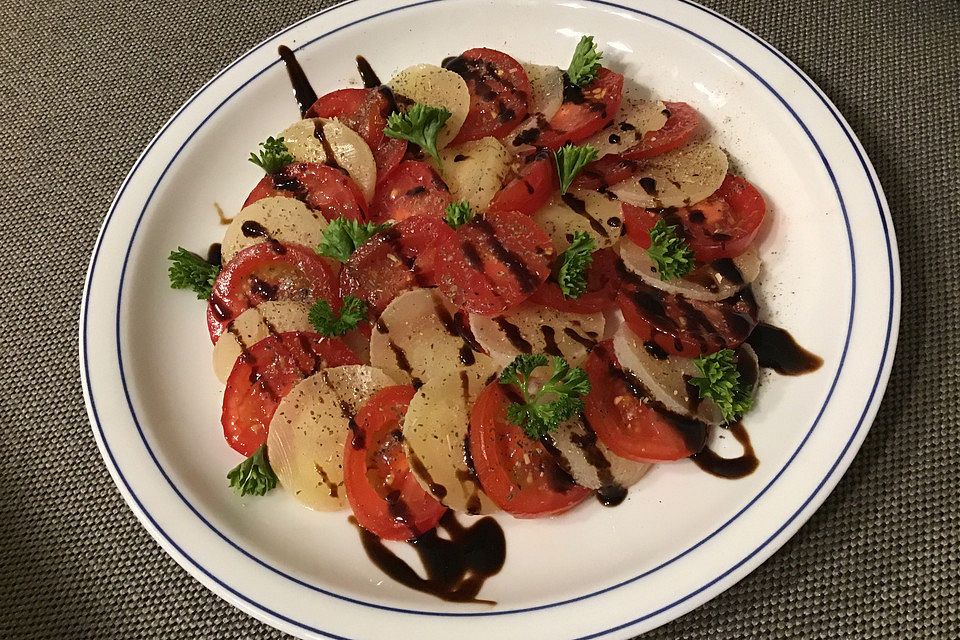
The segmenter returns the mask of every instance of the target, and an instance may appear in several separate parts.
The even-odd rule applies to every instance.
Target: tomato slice
[[[550,272],[550,264],[556,252],[548,236],[527,216],[517,212],[494,212],[474,217],[470,222],[460,227],[454,235],[438,246],[440,287],[457,306],[468,311],[488,316],[497,315],[523,302],[545,281]]]
[[[310,208],[320,212],[329,221],[341,217],[363,221],[366,216],[366,202],[359,188],[348,175],[339,170],[329,166],[317,163],[293,163],[283,167],[277,173],[266,175],[251,192],[243,205],[245,207],[263,198],[276,196],[297,198]]]
[[[677,148],[686,142],[699,124],[699,116],[696,110],[684,102],[665,102],[665,107],[669,113],[667,121],[659,130],[645,133],[641,140],[635,145],[622,154],[627,159],[636,160],[653,157]]]
[[[445,62],[444,66],[464,78],[470,94],[470,108],[462,127],[451,144],[458,144],[490,136],[501,138],[510,133],[527,115],[531,88],[527,75],[520,63],[505,53],[487,48],[473,48]]]
[[[552,277],[543,283],[530,297],[530,301],[567,313],[589,314],[615,308],[620,281],[615,268],[618,256],[612,249],[606,248],[593,253],[593,262],[587,272],[587,291],[577,299],[566,298]]]
[[[568,143],[576,143],[594,134],[611,122],[621,103],[623,91],[623,76],[601,66],[596,80],[582,88],[567,84],[564,91],[564,99],[560,108],[545,126],[526,130],[520,134],[521,141],[541,147],[556,149]]]
[[[626,159],[616,154],[608,154],[602,158],[586,165],[575,178],[572,185],[576,188],[601,191],[630,177],[636,170],[639,164],[635,161]]]
[[[393,109],[393,103],[386,91],[376,88],[348,88],[335,91],[322,96],[310,107],[305,117],[337,118],[342,123],[356,132],[364,139],[373,153],[377,168],[377,182],[382,181],[400,162],[408,145],[404,140],[386,137],[383,132],[387,122],[387,118]]]
[[[289,332],[271,335],[245,350],[237,360],[228,379],[224,395],[221,421],[226,441],[233,449],[246,456],[252,455],[266,440],[270,422],[280,401],[298,382],[323,368],[361,363],[360,359],[340,340],[327,338],[310,332]]]
[[[408,540],[423,534],[436,526],[447,509],[420,487],[410,470],[403,447],[402,421],[411,400],[416,392],[412,386],[393,386],[382,389],[365,403],[356,416],[353,436],[348,438],[345,447],[343,466],[346,495],[359,525],[384,540]]]
[[[412,216],[377,234],[356,250],[345,264],[340,274],[340,292],[342,296],[351,295],[364,299],[369,305],[372,318],[378,317],[385,307],[401,293],[419,287],[434,286],[437,282],[437,248],[455,238],[453,230],[439,218],[432,216]]]
[[[484,491],[497,506],[517,518],[543,517],[562,513],[584,500],[592,492],[575,482],[539,440],[532,439],[519,427],[509,422],[507,415],[509,405],[518,399],[508,395],[509,390],[497,381],[489,383],[478,398],[470,415],[469,444],[474,466]]]
[[[758,306],[749,287],[724,300],[708,301],[689,299],[681,295],[668,293],[648,285],[635,275],[628,272],[621,262],[616,266],[623,285],[617,299],[627,325],[642,341],[653,341],[669,354],[692,358],[725,349],[737,348],[750,334],[758,322]]]
[[[375,222],[394,222],[403,220],[412,216],[431,216],[443,218],[445,214],[445,208],[452,200],[447,186],[436,172],[427,163],[416,161],[404,161],[379,185],[371,209],[371,216]]]
[[[215,343],[230,322],[248,308],[273,300],[293,300],[309,304],[318,299],[327,299],[333,308],[339,308],[340,300],[336,285],[336,277],[324,261],[312,250],[299,245],[271,241],[256,244],[242,250],[222,269],[216,279],[208,302],[207,319],[211,339]]]
[[[517,211],[526,215],[533,215],[549,200],[554,190],[560,186],[551,154],[544,149],[526,156],[517,176],[507,182],[494,196],[487,208],[487,212]]]
[[[597,346],[589,355],[584,366],[591,383],[591,392],[586,396],[584,415],[602,442],[619,456],[641,462],[661,462],[677,460],[698,453],[705,445],[707,429],[704,424],[667,411],[652,399],[640,380],[622,368],[616,358],[611,341],[606,341]]]
[[[677,209],[657,210],[643,209],[624,203],[623,210],[628,236],[635,243],[644,248],[650,247],[649,230],[662,218],[668,225],[675,226],[687,241],[699,262],[709,262],[723,258],[733,258],[742,254],[752,243],[758,232],[766,211],[765,202],[761,194],[744,178],[728,174],[719,189],[709,197],[688,207]]]

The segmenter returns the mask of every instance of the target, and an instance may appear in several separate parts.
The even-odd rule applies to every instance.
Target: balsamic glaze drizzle
[[[484,517],[468,528],[462,525],[452,511],[446,511],[437,527],[407,542],[416,551],[422,563],[426,577],[421,577],[412,567],[390,550],[380,538],[357,525],[355,518],[350,517],[350,522],[356,525],[366,554],[373,563],[392,579],[410,588],[433,595],[445,601],[496,604],[492,601],[480,599],[476,597],[484,582],[502,569],[506,555],[506,543],[502,528],[492,517]],[[450,539],[441,538],[437,529],[445,530]]]
[[[823,365],[823,359],[801,347],[786,330],[761,322],[756,327],[746,341],[756,353],[761,367],[771,368],[779,374],[795,376],[815,371]]]
[[[317,99],[317,95],[312,87],[303,70],[296,58],[294,52],[286,46],[282,45],[278,47],[278,53],[285,64],[301,114],[304,118],[307,112]]]
[[[733,479],[741,478],[750,474],[758,467],[759,463],[751,444],[748,434],[742,423],[738,422],[725,427],[743,448],[743,455],[733,458],[723,458],[707,446],[690,458],[699,468],[713,475],[724,478]]]

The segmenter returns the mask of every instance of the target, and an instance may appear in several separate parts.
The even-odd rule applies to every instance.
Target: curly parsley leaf
[[[475,213],[471,208],[470,203],[466,201],[453,202],[445,207],[445,221],[451,228],[456,229],[469,221],[474,217]]]
[[[361,299],[351,295],[346,295],[343,300],[339,314],[335,313],[327,300],[320,299],[313,304],[308,314],[308,320],[317,332],[324,336],[329,337],[341,336],[356,328],[359,323],[367,319],[367,303]]]
[[[567,75],[571,82],[578,86],[584,86],[596,79],[599,70],[602,53],[597,50],[592,36],[582,36],[575,49],[574,54],[567,71]]]
[[[647,250],[648,256],[657,263],[660,280],[668,280],[685,276],[694,269],[694,253],[685,240],[677,234],[675,225],[669,226],[661,218],[650,230],[651,245]]]
[[[703,377],[692,377],[688,382],[698,388],[700,397],[712,399],[719,408],[726,423],[735,421],[752,407],[752,387],[740,381],[740,373],[734,361],[734,352],[728,348],[712,354],[694,359],[694,364]]]
[[[284,137],[277,138],[269,137],[260,145],[259,155],[251,152],[249,161],[260,167],[268,174],[272,174],[278,171],[284,166],[295,161],[284,143]]]
[[[231,486],[238,495],[255,495],[262,496],[277,486],[278,479],[271,467],[267,455],[266,444],[263,444],[249,457],[231,470],[227,475]]]
[[[590,392],[590,383],[585,371],[581,367],[571,368],[564,358],[553,357],[553,375],[535,392],[531,392],[530,386],[532,371],[549,363],[544,354],[518,355],[501,373],[500,384],[516,386],[524,401],[520,403],[512,403],[508,408],[508,420],[520,427],[532,438],[541,438],[565,420],[583,411],[584,403],[581,398]]]
[[[394,112],[389,115],[384,133],[387,137],[403,139],[417,144],[433,157],[439,169],[441,163],[437,148],[437,137],[441,129],[452,113],[445,108],[430,107],[419,103],[414,105],[404,114]]]
[[[322,238],[316,252],[320,255],[332,258],[341,262],[346,262],[355,250],[377,233],[391,227],[390,223],[378,224],[372,222],[360,223],[353,219],[341,217],[332,221],[322,232]]]
[[[576,176],[587,164],[597,159],[598,155],[597,149],[590,145],[576,146],[569,143],[554,152],[554,156],[560,182],[561,193],[565,193]]]
[[[168,273],[172,289],[190,289],[197,294],[198,299],[207,299],[211,296],[212,287],[220,271],[220,267],[206,261],[198,255],[179,246],[178,251],[172,251],[167,258],[171,261]]]
[[[557,282],[564,297],[576,299],[583,295],[587,288],[587,270],[593,261],[593,253],[596,247],[596,240],[586,232],[578,231],[573,234],[573,239],[570,246],[559,256],[560,266],[557,275]]]

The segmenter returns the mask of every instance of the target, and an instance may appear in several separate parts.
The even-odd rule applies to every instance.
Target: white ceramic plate
[[[130,506],[162,547],[203,584],[238,607],[278,628],[302,637],[374,638],[627,638],[673,619],[731,586],[781,546],[825,499],[861,445],[880,401],[893,357],[899,313],[899,273],[893,229],[875,173],[840,113],[802,72],[766,43],[719,15],[682,0],[551,0],[505,3],[480,0],[355,0],[302,21],[245,54],[192,97],[160,131],[133,168],[110,210],[92,257],[80,324],[81,365],[89,415],[107,467]],[[797,378],[767,376],[747,423],[761,464],[755,474],[735,482],[708,476],[688,461],[659,466],[614,510],[592,501],[557,519],[524,522],[498,515],[508,541],[507,564],[480,592],[498,605],[448,604],[390,581],[367,560],[345,513],[313,513],[279,490],[264,498],[237,499],[223,476],[239,459],[223,442],[219,422],[221,388],[212,373],[203,302],[168,288],[166,254],[179,245],[200,251],[223,236],[213,203],[235,212],[259,176],[246,154],[298,117],[284,68],[275,54],[279,43],[293,47],[319,93],[358,83],[353,56],[363,53],[384,78],[409,64],[433,61],[477,45],[503,49],[521,60],[565,66],[580,34],[594,34],[610,65],[661,98],[689,101],[700,111],[737,166],[765,194],[772,215],[761,244],[766,267],[758,289],[768,318],[783,326],[826,361],[817,373]],[[717,445],[734,456],[728,438]]]

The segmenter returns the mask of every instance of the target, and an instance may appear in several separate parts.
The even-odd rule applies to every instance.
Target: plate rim
[[[629,627],[673,608],[676,616],[713,597],[736,582],[775,552],[815,512],[839,481],[865,437],[876,415],[892,366],[898,335],[901,299],[899,264],[895,233],[886,200],[873,167],[849,125],[835,106],[809,77],[785,56],[765,41],[735,22],[712,10],[689,0],[678,0],[722,21],[761,45],[794,72],[823,104],[839,125],[860,162],[877,204],[886,245],[889,268],[890,300],[884,346],[877,375],[855,428],[834,462],[811,494],[793,513],[790,518],[749,554],[703,586],[657,611],[583,638],[594,638]],[[81,375],[85,402],[98,447],[110,474],[125,500],[154,539],[182,566],[207,587],[239,608],[276,626],[277,618],[310,632],[336,638],[341,637],[285,617],[246,597],[219,580],[168,537],[135,495],[120,471],[102,431],[87,370],[86,328],[89,296],[98,255],[109,223],[129,183],[146,157],[173,122],[203,93],[225,73],[255,52],[293,29],[318,17],[365,0],[348,1],[310,15],[266,38],[224,68],[193,94],[170,118],[148,144],[121,185],[103,222],[93,250],[85,282],[79,327]],[[786,463],[748,503],[725,523],[693,546],[643,574],[587,594],[544,605],[492,612],[447,612],[421,611],[378,605],[333,593],[284,574],[242,549],[238,549],[265,567],[312,589],[356,604],[405,613],[449,617],[478,617],[516,613],[555,607],[596,596],[634,581],[681,557],[717,534],[748,510],[776,481],[800,451],[830,403],[846,357],[854,315],[856,296],[854,276],[848,333],[839,365],[824,403],[812,425]],[[784,98],[748,65],[727,50],[680,24],[634,7],[607,0],[583,0],[588,3],[606,6],[637,13],[679,29],[715,48],[734,61],[775,95],[801,126],[822,156],[819,144]],[[344,24],[298,45],[298,50],[329,34],[386,13],[450,0],[421,0],[377,11],[374,1],[362,19]],[[845,206],[832,170],[822,158],[837,191],[849,237],[851,232]],[[180,493],[167,476],[144,439],[151,457],[176,493]],[[227,537],[212,527],[181,494],[180,498],[210,527],[229,543]],[[134,420],[140,428],[124,381],[124,393]],[[130,237],[124,264],[124,273],[138,222]],[[275,65],[275,60],[246,81],[251,81]],[[219,586],[212,586],[192,569],[196,569]],[[117,356],[121,356],[118,313]],[[856,269],[851,237],[851,269]],[[200,126],[217,110],[219,106],[205,116]],[[221,592],[222,587],[242,602]],[[162,174],[151,192],[150,198],[162,179]],[[784,538],[779,544],[770,545],[776,538]],[[692,599],[698,600],[687,607],[684,603]],[[708,597],[695,598],[705,591]]]

